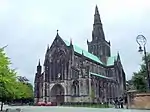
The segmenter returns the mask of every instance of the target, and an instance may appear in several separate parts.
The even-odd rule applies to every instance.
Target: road
[[[45,107],[29,106],[17,106],[19,107],[15,106],[11,107],[5,106],[5,110],[7,108],[13,108],[11,109],[20,108],[22,109],[22,112],[150,112],[150,110],[136,110],[120,109],[108,108],[104,109],[100,108],[90,108],[74,107],[58,107],[60,106],[52,107]]]

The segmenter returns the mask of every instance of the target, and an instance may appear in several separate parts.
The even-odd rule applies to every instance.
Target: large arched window
[[[66,59],[67,54],[66,56],[66,50],[63,48],[60,47],[56,48],[53,52],[51,56],[52,58],[52,62],[51,71],[52,75],[51,73],[52,80],[55,80],[53,81],[58,80],[64,80],[65,78],[64,74],[65,74],[66,63],[67,59],[66,61],[67,57]]]

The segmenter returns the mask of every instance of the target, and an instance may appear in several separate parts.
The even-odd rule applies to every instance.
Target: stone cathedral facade
[[[34,92],[35,103],[40,102],[54,102],[58,103],[71,102],[104,102],[109,101],[116,97],[120,97],[124,95],[125,89],[125,73],[121,62],[119,53],[115,56],[111,56],[111,50],[110,46],[111,46],[110,42],[106,41],[98,9],[96,5],[95,11],[93,28],[92,35],[92,41],[87,41],[88,51],[82,49],[74,44],[70,39],[70,43],[59,36],[58,32],[51,46],[48,46],[45,56],[45,59],[43,69],[39,61],[35,76],[34,87],[35,87]]]

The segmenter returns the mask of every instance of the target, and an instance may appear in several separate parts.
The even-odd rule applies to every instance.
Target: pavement
[[[107,108],[93,108],[77,107],[66,107],[54,106],[50,107],[34,106],[4,106],[4,109],[8,108],[12,109],[21,108],[22,110],[22,112],[150,112],[150,110],[141,110],[127,109],[123,109]]]

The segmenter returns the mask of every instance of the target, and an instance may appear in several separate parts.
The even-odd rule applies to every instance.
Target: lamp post
[[[148,88],[150,92],[150,78],[149,71],[148,67],[149,69],[148,65],[148,61],[147,57],[146,48],[145,46],[147,41],[145,37],[142,35],[138,35],[136,39],[136,40],[139,45],[139,50],[137,50],[141,53],[143,53],[144,50],[145,61],[146,67],[147,80],[148,82]]]
[[[150,74],[150,59],[148,62],[148,68]]]

